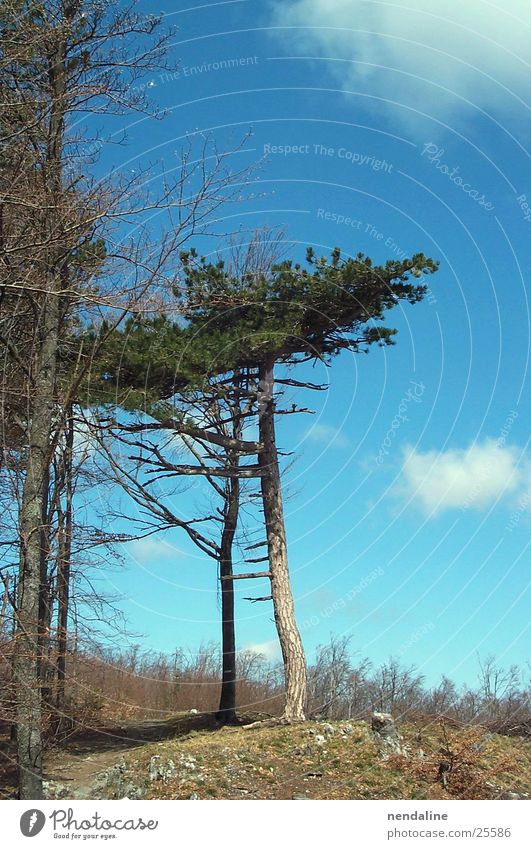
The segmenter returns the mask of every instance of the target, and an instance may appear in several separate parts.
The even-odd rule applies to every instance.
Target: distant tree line
[[[308,719],[331,721],[368,719],[374,711],[390,713],[398,721],[446,722],[462,726],[482,726],[494,733],[527,737],[531,734],[531,683],[528,670],[501,666],[492,655],[478,659],[474,681],[459,687],[445,675],[438,683],[429,684],[415,666],[406,665],[394,656],[378,665],[353,653],[351,639],[331,637],[328,642],[318,647],[314,658],[308,667]],[[127,649],[92,643],[70,655],[65,705],[69,721],[62,726],[62,739],[77,735],[84,727],[117,720],[116,704],[120,704],[120,720],[162,719],[181,711],[195,710],[214,716],[218,708],[222,664],[218,645],[209,643],[200,646],[197,651],[148,652],[135,643]],[[235,685],[239,713],[253,719],[257,716],[281,716],[285,700],[282,664],[250,649],[237,651]],[[2,688],[1,715],[7,717],[9,709],[8,686]],[[9,675],[8,664],[4,661],[0,668],[0,680],[7,686]],[[4,641],[3,656],[8,657],[9,648]]]

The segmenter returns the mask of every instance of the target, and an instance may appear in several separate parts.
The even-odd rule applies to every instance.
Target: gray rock
[[[165,764],[160,755],[151,756],[149,767],[149,777],[150,781],[154,781],[158,780],[167,781],[171,779],[175,776],[177,770],[174,761],[170,758]]]
[[[43,783],[43,794],[45,799],[63,799],[70,798],[72,790],[65,785],[58,782],[45,780]]]
[[[149,777],[150,781],[154,781],[161,778],[160,769],[161,755],[156,755],[151,757],[149,765]]]
[[[511,791],[506,791],[498,795],[498,799],[503,800],[522,800],[528,798],[527,794],[518,793]]]
[[[335,730],[334,726],[329,723],[325,723],[322,727],[323,734],[328,735],[330,736],[335,734],[336,728]]]
[[[489,781],[485,781],[485,786],[495,793],[497,799],[506,800],[520,800],[529,798],[529,794],[519,792],[504,790],[498,785],[494,783]]]
[[[145,792],[143,788],[137,786],[132,782],[129,781],[124,783],[120,789],[124,795],[119,798],[126,799],[135,800],[144,798]]]
[[[143,798],[145,791],[142,787],[135,784],[126,777],[127,769],[127,764],[124,761],[97,775],[92,784],[90,797],[96,799],[121,799],[127,796],[128,798],[135,799]]]
[[[371,724],[372,730],[381,753],[385,758],[392,754],[407,754],[402,742],[402,737],[397,731],[393,717],[387,713],[374,712],[371,719]]]
[[[120,797],[124,794],[120,791],[124,781],[124,775],[127,769],[127,764],[123,760],[106,770],[96,775],[91,784],[91,798],[106,798],[108,794],[112,798]]]
[[[305,757],[309,757],[315,755],[315,750],[313,746],[309,743],[307,744],[293,749],[292,753],[294,756]]]

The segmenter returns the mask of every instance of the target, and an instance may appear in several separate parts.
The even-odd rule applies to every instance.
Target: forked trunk
[[[261,471],[261,488],[268,548],[269,565],[271,574],[271,589],[276,627],[278,632],[285,672],[286,700],[284,718],[291,721],[304,720],[307,694],[307,674],[305,654],[296,621],[290,580],[282,499],[281,484],[275,433],[274,360],[269,360],[261,365],[259,371],[260,385],[259,440],[262,446],[259,456]]]

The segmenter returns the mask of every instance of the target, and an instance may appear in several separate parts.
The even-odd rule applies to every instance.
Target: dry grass
[[[382,759],[368,724],[359,722],[351,724],[352,732],[345,734],[346,723],[334,723],[334,734],[323,734],[324,725],[318,722],[291,726],[222,729],[214,732],[195,732],[183,739],[168,740],[144,746],[127,759],[127,779],[140,786],[145,783],[145,798],[160,799],[290,799],[300,796],[316,799],[418,799],[495,798],[505,791],[531,792],[531,748],[528,742],[487,734],[481,729],[455,730],[448,741],[439,727],[428,726],[421,730],[407,725],[400,729],[409,754]],[[151,757],[160,756],[160,763],[175,762],[176,774],[165,780],[147,781]],[[454,747],[454,765],[444,784],[439,777],[439,768],[448,742]],[[318,735],[325,736],[325,742],[320,744]]]

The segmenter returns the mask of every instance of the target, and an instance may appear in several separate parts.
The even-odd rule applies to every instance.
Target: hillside
[[[250,726],[214,728],[208,717],[187,714],[165,721],[108,727],[47,754],[45,768],[47,794],[51,798],[239,799],[390,799],[525,798],[531,793],[531,741],[491,734],[479,727],[456,729],[432,720],[398,725],[398,737],[390,742],[372,730],[370,722],[309,722],[290,726],[264,723]]]

